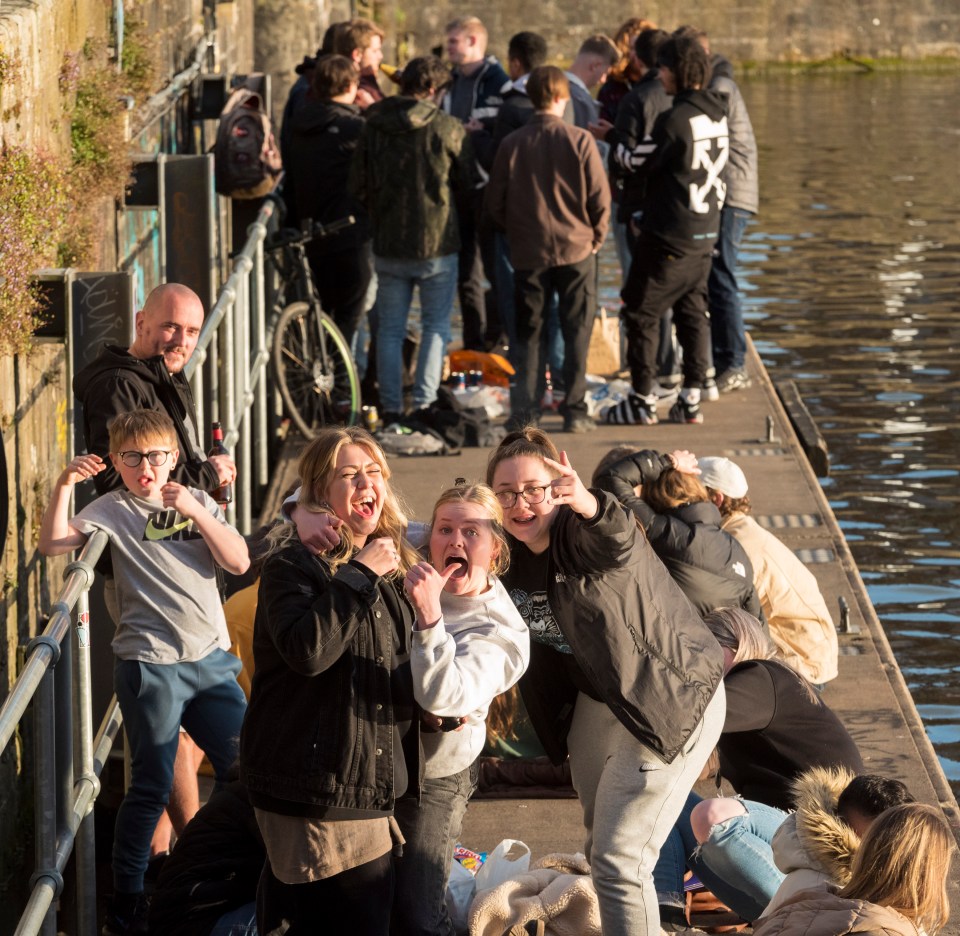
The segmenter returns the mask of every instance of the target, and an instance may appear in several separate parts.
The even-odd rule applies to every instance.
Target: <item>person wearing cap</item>
[[[786,662],[814,684],[820,686],[836,677],[838,672],[838,641],[835,627],[815,577],[787,546],[752,517],[746,477],[738,465],[726,457],[699,458],[700,478],[722,517],[722,529],[735,537],[749,557],[754,571],[754,583],[769,627],[770,635],[782,652]]]

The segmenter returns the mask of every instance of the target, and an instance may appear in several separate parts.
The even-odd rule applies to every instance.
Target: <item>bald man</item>
[[[228,456],[205,456],[196,416],[196,409],[191,388],[182,371],[196,348],[204,317],[202,301],[190,288],[179,284],[166,284],[153,289],[135,319],[135,339],[129,348],[106,345],[96,359],[74,377],[73,389],[83,409],[83,430],[87,452],[101,456],[109,467],[93,478],[98,496],[124,487],[108,456],[109,448],[109,426],[118,414],[137,409],[150,409],[168,414],[176,427],[180,459],[171,477],[179,483],[212,492],[223,483],[236,480],[236,466]],[[196,771],[203,752],[182,733],[168,811],[157,826],[151,853],[161,854],[169,849],[171,826],[179,834],[199,807]],[[105,573],[104,600],[116,624],[118,613],[112,575],[106,575],[110,565],[97,568]]]
[[[196,410],[190,386],[182,372],[196,347],[204,317],[202,302],[190,288],[178,284],[165,284],[154,289],[136,316],[136,336],[130,347],[106,346],[94,361],[74,377],[73,389],[83,408],[83,433],[88,452],[102,456],[109,467],[94,478],[98,496],[123,487],[122,482],[106,457],[109,451],[108,426],[118,414],[141,408],[167,413],[177,428],[180,461],[172,476],[177,482],[211,492],[236,478],[236,464],[227,456],[206,457],[196,418]]]

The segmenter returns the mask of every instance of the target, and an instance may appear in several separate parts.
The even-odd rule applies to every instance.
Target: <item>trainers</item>
[[[123,894],[117,893],[112,900],[101,930],[101,936],[146,936],[148,929],[148,917],[149,903],[143,893],[133,894]]]
[[[720,393],[728,393],[737,390],[749,388],[753,383],[743,368],[731,368],[721,373],[717,379],[716,383]]]
[[[627,398],[608,409],[606,413],[606,420],[607,424],[648,425],[658,424],[658,420],[656,410],[656,397],[644,397],[631,392]]]
[[[717,381],[712,377],[707,377],[704,381],[702,392],[702,399],[712,402],[719,400],[720,392]]]
[[[578,434],[582,434],[594,431],[596,428],[596,424],[593,419],[583,416],[577,416],[573,417],[565,417],[563,431]]]
[[[700,410],[700,403],[690,403],[681,396],[674,404],[670,411],[669,420],[674,423],[703,424],[703,416]]]

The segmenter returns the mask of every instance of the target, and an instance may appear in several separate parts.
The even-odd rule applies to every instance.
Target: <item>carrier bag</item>
[[[280,152],[275,140],[270,119],[264,109],[261,96],[248,88],[242,87],[233,91],[221,111],[214,152],[216,192],[235,199],[251,199],[263,197],[273,189],[282,169]]]

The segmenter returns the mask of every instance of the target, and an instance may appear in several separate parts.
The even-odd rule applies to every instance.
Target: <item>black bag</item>
[[[413,413],[410,418],[404,420],[404,424],[419,430],[426,428],[438,433],[453,450],[464,447],[496,447],[507,433],[503,426],[493,424],[483,408],[465,407],[448,387],[440,386],[436,400],[428,407]]]

